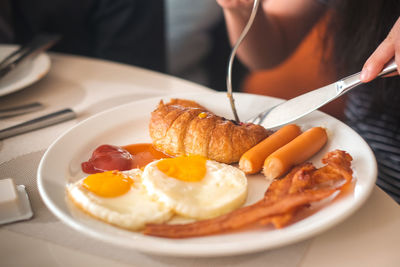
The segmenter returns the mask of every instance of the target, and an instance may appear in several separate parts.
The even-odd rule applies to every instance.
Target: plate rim
[[[299,242],[308,238],[310,238],[323,232],[342,222],[351,215],[363,205],[371,194],[376,182],[377,174],[377,165],[375,156],[372,150],[365,140],[349,126],[335,118],[318,110],[313,112],[322,114],[329,117],[356,134],[361,140],[374,158],[372,165],[373,172],[370,176],[374,178],[370,185],[361,197],[359,201],[343,212],[329,223],[326,223],[317,229],[313,229],[312,233],[306,232],[301,233],[294,238],[275,243],[274,245],[263,245],[248,247],[243,246],[239,249],[228,249],[220,248],[211,251],[198,248],[207,244],[196,244],[196,250],[188,251],[179,248],[162,247],[158,246],[156,251],[146,246],[129,245],[129,249],[135,249],[142,252],[158,255],[186,257],[209,257],[238,255],[268,250]],[[169,98],[191,96],[191,97],[218,94],[227,94],[223,92],[212,91],[208,92],[163,95],[134,101],[114,107],[96,114],[80,122],[59,136],[48,148],[41,158],[37,172],[37,182],[39,194],[46,205],[54,215],[64,223],[76,230],[82,232],[94,238],[127,248],[118,241],[106,235],[102,235],[95,230],[91,229],[77,220],[70,220],[67,214],[57,207],[56,203],[54,203],[47,194],[44,185],[42,170],[48,155],[52,148],[56,146],[58,142],[75,129],[87,123],[87,121],[93,120],[106,114],[122,108],[128,106],[142,102],[146,102]],[[262,96],[244,93],[233,93],[236,95],[246,95],[268,99],[282,100],[282,99],[266,96]],[[166,240],[162,238],[146,236],[146,239]],[[141,233],[131,232],[134,236],[137,235],[143,236]],[[71,214],[69,217],[74,218]]]

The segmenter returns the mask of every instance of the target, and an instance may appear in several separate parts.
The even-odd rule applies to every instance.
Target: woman
[[[366,0],[362,1],[336,0],[263,0],[254,23],[252,27],[238,51],[238,56],[250,70],[266,69],[275,67],[291,55],[305,36],[321,17],[329,10],[331,14],[325,37],[326,43],[331,45],[334,62],[331,62],[335,67],[338,78],[357,72],[362,68],[361,79],[365,84],[349,92],[345,112],[346,122],[366,140],[374,151],[378,162],[379,171],[377,184],[393,197],[396,201],[400,203],[400,80],[398,76],[389,78],[373,80],[388,61],[394,57],[400,67],[400,2],[396,0]],[[248,19],[253,4],[253,0],[216,0],[223,9],[231,43],[236,41]]]
[[[226,37],[222,13],[215,0],[199,1],[161,0],[82,0],[78,1],[60,0],[0,0],[0,43],[26,43],[36,35],[44,32],[61,35],[61,39],[51,50],[53,51],[105,59],[142,67],[170,74],[203,84],[216,89],[224,88],[225,84],[224,71],[227,57],[230,51],[229,43]]]

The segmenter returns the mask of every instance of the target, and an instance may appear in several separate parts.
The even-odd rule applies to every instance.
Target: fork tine
[[[266,117],[270,112],[276,105],[274,105],[268,109],[263,111],[251,118],[246,121],[249,122],[256,124],[260,124],[264,121]]]

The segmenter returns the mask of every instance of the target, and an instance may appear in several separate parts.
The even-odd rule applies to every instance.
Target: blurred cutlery
[[[18,66],[19,64],[27,59],[32,58],[45,51],[51,47],[60,39],[60,35],[52,35],[42,34],[35,37],[28,43],[9,55],[4,59],[0,63],[0,79]]]
[[[240,122],[236,109],[234,102],[232,86],[232,68],[234,59],[238,48],[241,43],[245,37],[252,25],[258,10],[260,0],[254,0],[254,1],[251,13],[249,19],[242,32],[232,49],[229,59],[228,64],[226,81],[227,85],[227,93],[230,103],[233,114],[236,122]]]
[[[35,103],[26,104],[9,108],[4,109],[0,109],[0,118],[10,117],[20,115],[27,113],[33,112],[44,108],[44,105],[38,102],[33,102]]]
[[[362,84],[360,77],[360,72],[344,78],[336,82],[318,89],[314,90],[291,99],[266,110],[260,113],[254,117],[248,120],[248,122],[259,124],[268,129],[278,127],[300,118],[321,107],[346,93],[352,89]],[[395,72],[397,69],[397,65],[393,58],[378,75],[378,77]]]
[[[76,118],[76,113],[72,109],[68,108],[62,110],[45,115],[28,121],[8,128],[0,130],[0,140],[3,139],[14,136],[31,131],[42,128],[62,122]]]

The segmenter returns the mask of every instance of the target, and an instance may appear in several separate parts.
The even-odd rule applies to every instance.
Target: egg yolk
[[[90,175],[83,180],[83,187],[95,194],[102,197],[116,197],[122,195],[126,193],[130,190],[131,185],[133,184],[133,180],[127,176],[120,172],[116,171],[106,171],[108,172],[98,173]]]
[[[158,169],[168,176],[187,182],[195,182],[199,181],[203,179],[206,173],[206,164],[207,158],[197,155],[191,156],[184,156],[173,158],[164,159],[160,160],[157,164]]]

